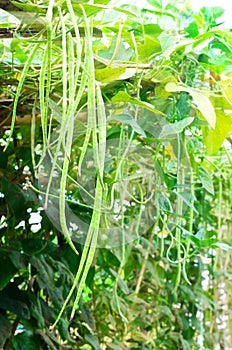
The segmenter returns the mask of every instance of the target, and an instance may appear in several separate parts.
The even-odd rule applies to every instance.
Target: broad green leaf
[[[125,92],[121,91],[120,91],[112,98],[112,102],[126,102],[137,105],[144,108],[149,110],[154,113],[161,115],[163,115],[165,114],[161,112],[154,108],[154,107],[152,104],[142,101],[136,99],[132,97]]]
[[[111,0],[94,0],[94,4],[106,5],[109,4]],[[82,2],[82,1],[83,0],[79,1]]]
[[[75,340],[73,339],[72,338],[69,332],[69,327],[70,325],[67,319],[65,321],[62,317],[59,322],[59,329],[61,337],[65,340],[71,343],[75,344]]]
[[[76,3],[72,1],[72,4],[75,12],[80,16],[84,15],[80,8],[80,4],[81,3],[85,10],[88,17],[89,16],[94,15],[100,11],[105,10],[113,10],[122,13],[124,13],[135,18],[137,17],[137,15],[131,11],[127,10],[122,8],[116,7],[111,8],[103,4],[93,4],[95,5],[90,4],[82,3],[82,0],[80,3]]]
[[[114,81],[119,78],[126,72],[126,68],[121,67],[117,68],[113,68],[107,67],[106,68],[100,69],[96,69],[95,72],[95,77],[97,81],[104,83],[108,83]]]
[[[117,115],[114,115],[109,118],[108,121],[117,121],[124,124],[130,125],[137,133],[143,135],[141,136],[146,137],[146,135],[142,128],[139,125],[133,117],[129,114],[121,114]]]
[[[213,37],[214,37],[215,33],[215,31],[218,31],[216,30],[211,30],[205,33],[201,34],[194,38],[193,47],[194,48],[203,43],[203,42],[207,42],[207,40]]]
[[[25,301],[25,292],[20,291],[14,284],[13,287],[11,282],[6,288],[1,291],[0,292],[0,308],[6,310],[6,311],[10,311],[15,314],[24,319],[30,319],[30,312],[28,307]]]
[[[204,16],[206,21],[210,24],[216,21],[214,20],[222,16],[225,11],[222,7],[202,7],[200,11],[202,12]]]
[[[185,30],[189,35],[192,38],[197,37],[195,36],[199,35],[199,29],[196,21],[192,21],[188,26],[188,27],[185,28]]]
[[[2,191],[4,194],[7,202],[14,214],[17,218],[21,218],[23,213],[27,212],[26,211],[25,199],[24,197],[23,190],[17,185],[8,180],[9,179],[4,176],[2,178]]]
[[[194,118],[193,117],[189,117],[177,122],[176,122],[172,124],[171,123],[167,124],[162,127],[162,130],[159,136],[159,138],[164,138],[169,136],[178,134],[182,132],[185,128],[193,122]]]
[[[24,11],[28,12],[39,13],[46,13],[46,7],[42,5],[38,5],[30,3],[31,4],[25,3],[24,3],[16,1],[12,1],[12,4],[21,9]]]
[[[103,49],[99,50],[98,55],[96,58],[97,59],[101,62],[101,61],[103,57],[103,62],[105,58],[105,64],[108,64],[112,58],[113,56],[115,61],[127,61],[131,58],[133,54],[133,49],[132,51],[131,47],[126,47],[124,42],[122,40],[118,45],[117,40],[117,35],[114,35],[112,39],[110,41],[110,45],[107,47]],[[117,44],[118,46],[116,56],[115,53],[115,47]],[[124,69],[124,68],[125,67],[121,68]]]
[[[144,33],[152,38],[156,38],[157,37],[161,34],[163,30],[161,28],[158,24],[148,23],[150,24],[146,24],[142,26],[141,27],[141,32],[145,32]]]
[[[30,260],[30,261],[32,265],[33,266],[37,269],[38,277],[38,282],[40,286],[40,288],[44,288],[49,287],[47,288],[53,289],[55,288],[54,275],[54,271],[52,267],[46,260],[46,256],[41,254],[42,255],[32,256]]]
[[[160,42],[155,36],[153,37],[150,36],[145,34],[144,39],[144,43],[140,45],[138,45],[138,51],[140,60],[144,62],[144,61],[146,62],[150,60],[150,56],[151,56],[156,53],[160,53],[162,51],[161,47]]]
[[[211,129],[210,130],[208,126],[202,127],[203,139],[205,145],[208,153],[209,155],[213,155],[217,153],[225,139],[232,130],[232,115],[227,115],[222,111],[220,111],[216,110],[217,118],[215,129]]]
[[[23,252],[27,255],[32,256],[37,254],[44,253],[44,250],[50,242],[45,240],[39,239],[26,239],[22,241]]]
[[[199,170],[200,178],[203,188],[205,188],[207,192],[208,192],[213,195],[214,195],[214,190],[213,181],[209,173],[206,169],[201,166],[199,166]]]
[[[17,271],[17,270],[13,264],[8,254],[1,250],[0,251],[0,266],[5,268],[1,268],[0,271],[0,289],[3,289],[10,281],[14,276]]]
[[[222,92],[224,96],[227,101],[232,107],[232,82],[231,80],[221,81]]]
[[[192,45],[194,41],[193,39],[187,39],[180,41],[178,35],[174,35],[170,36],[170,34],[166,32],[164,32],[159,36],[159,40],[161,44],[162,50],[164,57],[168,58],[174,53],[178,51],[184,51],[185,47],[189,45]]]
[[[107,6],[99,4],[94,5],[86,3],[81,3],[82,2],[77,1],[74,2],[72,1],[73,8],[75,12],[78,16],[83,16],[83,13],[80,6],[80,2],[84,8],[86,12],[87,16],[91,16],[98,13],[100,11],[107,9]]]
[[[166,196],[162,193],[160,193],[158,200],[161,211],[162,210],[166,212],[173,213],[173,209],[170,201],[167,196]]]
[[[182,227],[179,228],[183,231],[182,232],[183,237],[190,239],[199,249],[204,248],[208,248],[213,247],[216,243],[217,245],[218,240],[217,238],[213,238],[207,237],[205,234],[204,236],[196,234],[196,235],[193,234],[186,230]]]
[[[28,331],[24,331],[24,332],[18,334],[13,338],[12,343],[12,349],[17,350],[27,349],[28,350],[38,350],[38,348],[36,342],[32,333]]]
[[[176,192],[176,195],[181,197],[181,198],[187,205],[189,207],[197,214],[199,214],[195,207],[194,206],[194,202],[196,199],[196,198],[192,196],[190,192],[184,191],[186,192]]]
[[[159,25],[155,24],[146,24],[142,26],[138,26],[135,33],[139,32],[137,33],[139,34],[135,37],[138,37],[138,50],[139,56],[142,62],[144,62],[149,61],[149,57],[155,54],[156,53],[161,52],[161,46],[158,37],[162,32],[162,30]]]
[[[27,260],[24,254],[22,254],[22,251],[18,250],[10,250],[9,248],[8,253],[7,251],[9,257],[16,268],[17,270],[24,269],[26,270],[27,268],[26,263],[27,265]]]
[[[149,72],[144,75],[144,79],[147,80],[151,80],[156,83],[160,83],[160,85],[157,85],[155,89],[156,95],[160,98],[168,98],[170,94],[165,90],[164,92],[164,86],[161,84],[166,84],[170,82],[176,82],[177,84],[177,80],[173,74],[173,73],[171,70],[167,69],[154,68],[150,70],[149,71]]]
[[[94,350],[101,350],[101,349],[97,336],[93,334],[86,334],[85,336],[85,340],[92,346]]]
[[[212,128],[215,128],[216,120],[216,114],[212,104],[208,96],[207,97],[204,93],[197,91],[196,91],[190,88],[181,86],[174,83],[168,83],[166,86],[166,90],[169,92],[177,92],[184,91],[189,93],[192,97],[194,102],[197,106],[199,110]]]
[[[148,3],[153,6],[161,10],[162,10],[162,1],[158,0],[147,0]]]

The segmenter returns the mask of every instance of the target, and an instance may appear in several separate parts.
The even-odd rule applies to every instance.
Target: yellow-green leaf
[[[120,91],[112,98],[112,102],[125,102],[137,105],[141,107],[149,110],[153,112],[154,113],[161,115],[165,115],[162,112],[154,108],[154,107],[152,104],[142,101],[136,99],[132,97],[125,92],[121,91]]]
[[[113,68],[105,67],[107,68],[100,69],[96,69],[95,72],[95,77],[97,81],[104,83],[108,83],[113,81],[117,79],[121,76],[126,72],[126,68],[122,67],[117,68]]]
[[[222,90],[222,92],[226,100],[230,105],[231,108],[232,104],[232,81],[230,80],[225,81],[221,82]]]
[[[166,90],[169,92],[177,92],[184,91],[188,93],[192,96],[194,102],[197,106],[199,110],[204,117],[212,128],[215,128],[216,120],[216,115],[215,110],[208,96],[207,96],[203,93],[199,91],[194,90],[188,87],[184,87],[171,82],[166,85]]]
[[[95,72],[95,79],[103,83],[109,83],[117,79],[126,72],[126,68],[122,67],[118,68],[113,68],[105,67],[107,68],[100,69],[96,69]]]
[[[232,130],[232,117],[231,115],[227,115],[222,111],[217,111],[216,109],[217,115],[217,120],[216,124],[215,129],[209,129],[208,127],[204,127],[202,128],[203,136],[203,140],[206,147],[209,155],[212,155],[217,153],[223,142],[227,136]]]

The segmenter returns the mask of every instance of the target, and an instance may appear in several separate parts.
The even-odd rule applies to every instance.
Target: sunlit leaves
[[[208,96],[205,94],[199,91],[194,90],[188,87],[181,86],[174,83],[168,83],[166,86],[166,90],[170,92],[177,92],[184,91],[189,93],[192,97],[194,102],[199,110],[212,128],[214,128],[216,123],[216,114],[213,106]]]
[[[87,147],[91,148],[96,139],[104,144],[101,132],[104,124],[107,139],[117,137],[119,141],[113,144],[118,155],[104,167],[99,188],[107,196],[118,198],[122,195],[133,203],[128,214],[124,211],[119,219],[134,230],[131,215],[136,203],[141,201],[141,210],[153,224],[130,245],[114,247],[110,250],[99,248],[96,257],[90,259],[78,293],[79,310],[70,326],[69,317],[73,300],[64,307],[64,313],[54,333],[48,332],[49,325],[54,321],[70,290],[75,273],[86,250],[75,242],[80,256],[76,257],[60,232],[54,228],[42,210],[41,229],[35,234],[30,231],[26,210],[37,208],[41,203],[35,203],[35,197],[21,195],[25,178],[23,171],[24,164],[28,164],[30,177],[36,188],[37,182],[30,156],[30,134],[19,125],[15,130],[5,158],[1,156],[1,211],[4,215],[2,220],[0,260],[4,268],[0,272],[0,282],[5,310],[14,323],[18,315],[24,327],[22,335],[12,336],[8,317],[0,318],[3,340],[0,335],[0,348],[8,337],[14,349],[38,347],[57,349],[60,345],[56,343],[55,335],[73,349],[98,349],[105,346],[114,349],[134,348],[161,349],[189,349],[196,346],[195,335],[199,328],[197,316],[199,300],[213,304],[211,293],[201,290],[202,271],[200,254],[213,263],[215,248],[231,251],[229,243],[219,242],[217,236],[220,224],[228,213],[218,211],[218,188],[229,188],[226,177],[230,170],[225,155],[222,168],[219,158],[208,155],[216,155],[222,143],[232,129],[232,95],[230,78],[232,33],[215,28],[222,13],[220,8],[202,9],[199,15],[193,15],[186,7],[183,15],[175,1],[148,0],[150,8],[140,10],[130,3],[118,8],[107,7],[109,0],[86,1],[73,0],[74,13],[70,16],[67,0],[58,0],[52,12],[51,25],[53,30],[51,64],[51,89],[48,101],[48,121],[51,129],[56,128],[66,152],[68,144],[72,149],[70,160],[66,157],[70,152],[62,153],[67,165],[68,185],[62,189],[62,198],[82,199],[77,184],[70,186],[71,178],[76,179],[83,139],[96,106],[85,113],[86,101],[93,106],[94,101],[86,87],[91,78],[91,92],[95,85],[102,87],[102,97],[98,107],[95,139],[89,138]],[[6,67],[1,70],[2,85],[6,86],[1,95],[3,99],[13,98],[23,70],[22,64],[31,50],[30,38],[21,40],[18,34],[11,42],[1,44],[2,61]],[[149,153],[146,165],[155,180],[146,191],[144,185],[145,173],[136,177],[136,185],[130,190],[124,186],[125,193],[110,192],[115,173],[121,172],[115,182],[130,180],[137,165],[128,159],[123,162],[118,146],[131,140]],[[42,91],[49,85],[46,77],[43,87],[39,78],[41,67],[41,55],[46,45],[47,33],[46,27],[40,38],[39,48],[29,65],[20,94],[18,113],[29,95],[33,103],[40,131],[41,112],[39,106],[38,85]],[[80,24],[81,42],[85,42],[89,30],[83,30],[83,13],[81,4],[89,16],[93,15],[93,36],[89,42],[93,47],[90,73],[84,59],[87,45],[73,51],[68,45],[66,61],[66,44],[61,48],[61,33],[57,10],[60,5],[64,24],[63,37],[68,36],[70,45],[77,42],[73,25]],[[41,1],[39,6],[20,1],[22,12],[31,11],[43,21],[48,1]],[[173,294],[177,274],[176,263],[184,267],[192,286],[186,285],[187,278]],[[93,210],[72,201],[72,209],[89,224]],[[75,119],[73,125],[62,121],[66,116],[61,107],[66,98]],[[154,191],[155,205],[147,213],[143,205]],[[25,289],[29,304],[22,299],[19,304],[16,296],[18,289]],[[51,221],[56,224],[58,211],[51,200]],[[17,287],[15,295],[7,299],[7,287],[10,283]],[[38,132],[35,158],[39,162],[41,138]],[[127,107],[116,114],[110,101]],[[50,144],[45,144],[50,154],[58,142],[51,137]],[[102,119],[103,99],[106,104],[107,123]],[[75,145],[66,142],[73,127]],[[119,311],[120,307],[130,322],[125,326]],[[207,319],[204,325],[205,347],[211,348],[207,341]],[[223,173],[225,183],[218,185],[218,170]],[[30,19],[21,22],[21,27],[30,26]],[[58,126],[64,123],[66,133],[60,133]],[[144,201],[136,190],[136,186],[144,193]],[[68,89],[64,95],[62,87],[66,80]],[[12,116],[12,107],[8,106],[6,115]],[[84,113],[83,124],[80,120],[79,108]],[[116,283],[117,292],[112,301],[112,293]],[[14,136],[20,129],[20,141]],[[72,338],[72,326],[77,327],[73,331],[77,339]],[[94,34],[96,29],[101,33],[97,38]],[[229,190],[222,198],[229,199]],[[206,167],[206,153],[210,166]],[[79,98],[75,99],[73,87]],[[96,206],[102,201],[97,197]],[[48,67],[43,63],[44,73]],[[23,226],[16,228],[15,222]],[[49,162],[55,162],[50,155]],[[4,135],[2,143],[8,138]],[[203,141],[201,132],[203,124]],[[75,69],[78,60],[79,68]]]
[[[213,155],[217,153],[225,139],[232,130],[232,118],[231,114],[227,115],[222,111],[218,110],[216,110],[217,118],[215,129],[211,129],[207,127],[206,126],[202,128],[203,135],[203,139],[209,155]]]
[[[223,8],[219,7],[202,7],[200,11],[203,14],[205,21],[210,25],[208,26],[213,27],[218,25],[217,20],[218,18],[222,16],[222,15],[225,11]]]
[[[144,101],[141,101],[134,98],[129,95],[126,92],[120,91],[112,98],[112,102],[128,102],[139,106],[149,110],[154,113],[156,113],[160,115],[165,115],[160,111],[159,111],[152,106],[151,104]]]
[[[126,71],[126,68],[121,67],[117,68],[113,68],[108,67],[101,69],[96,69],[95,72],[95,77],[97,81],[104,83],[108,83],[120,78]]]
[[[201,166],[199,168],[200,179],[202,183],[203,188],[205,188],[210,194],[214,195],[214,188],[212,179],[210,175],[206,169]]]
[[[188,126],[193,122],[194,118],[193,117],[189,117],[179,121],[178,121],[174,123],[169,123],[163,126],[162,130],[159,136],[160,138],[164,138],[168,137],[173,136],[180,133]]]
[[[146,137],[146,135],[142,128],[139,125],[133,117],[129,114],[116,114],[118,115],[114,115],[107,120],[110,121],[117,121],[124,124],[130,125],[134,130],[135,131],[139,134],[140,134],[144,137]]]

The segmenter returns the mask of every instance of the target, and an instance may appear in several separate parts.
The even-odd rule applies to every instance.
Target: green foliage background
[[[72,12],[68,1],[44,1],[2,1],[0,15],[0,146],[0,335],[0,347],[7,349],[123,349],[144,350],[157,349],[214,349],[216,345],[227,348],[231,343],[231,236],[231,134],[232,128],[231,31],[220,29],[221,8],[202,8],[199,13],[193,13],[186,2],[171,1],[164,6],[162,0],[149,0],[142,10],[131,4],[115,6],[106,1],[71,1]],[[130,139],[148,151],[151,156],[157,178],[155,197],[157,208],[153,225],[131,243],[109,249],[98,247],[91,252],[93,261],[84,260],[87,276],[82,288],[78,282],[80,298],[75,306],[75,317],[70,321],[75,295],[66,302],[86,247],[73,239],[74,250],[67,241],[67,237],[49,220],[41,200],[41,183],[38,165],[45,156],[45,150],[53,150],[50,135],[54,129],[72,121],[74,133],[78,135],[69,152],[68,176],[76,179],[86,135],[91,132],[87,145],[91,150],[96,136],[89,117],[91,107],[98,108],[102,97],[106,106],[106,118],[109,109],[115,109],[114,118],[106,119],[106,139]],[[90,223],[94,212],[80,204],[69,204],[76,215]],[[110,187],[120,163],[119,159],[110,173],[105,169],[99,179]],[[80,195],[70,179],[66,187],[66,200],[80,200]],[[67,151],[69,137],[66,129],[62,135]],[[33,224],[33,213],[39,213],[38,225]],[[81,51],[72,52],[72,42],[80,46]],[[65,308],[56,326],[52,328],[64,304]],[[79,40],[73,22],[78,24],[80,36]],[[79,71],[71,71],[80,62]],[[68,92],[65,106],[65,85]],[[70,83],[71,72],[76,79]]]

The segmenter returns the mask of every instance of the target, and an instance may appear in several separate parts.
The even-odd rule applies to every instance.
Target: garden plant
[[[232,207],[232,31],[222,26],[221,17],[224,11],[222,7],[203,7],[195,13],[187,1],[148,0],[140,5],[132,1],[118,2],[106,0],[2,0],[0,8],[0,348],[8,350],[64,350],[68,349],[121,350],[191,350],[232,349],[231,285],[232,275],[231,251]]]

